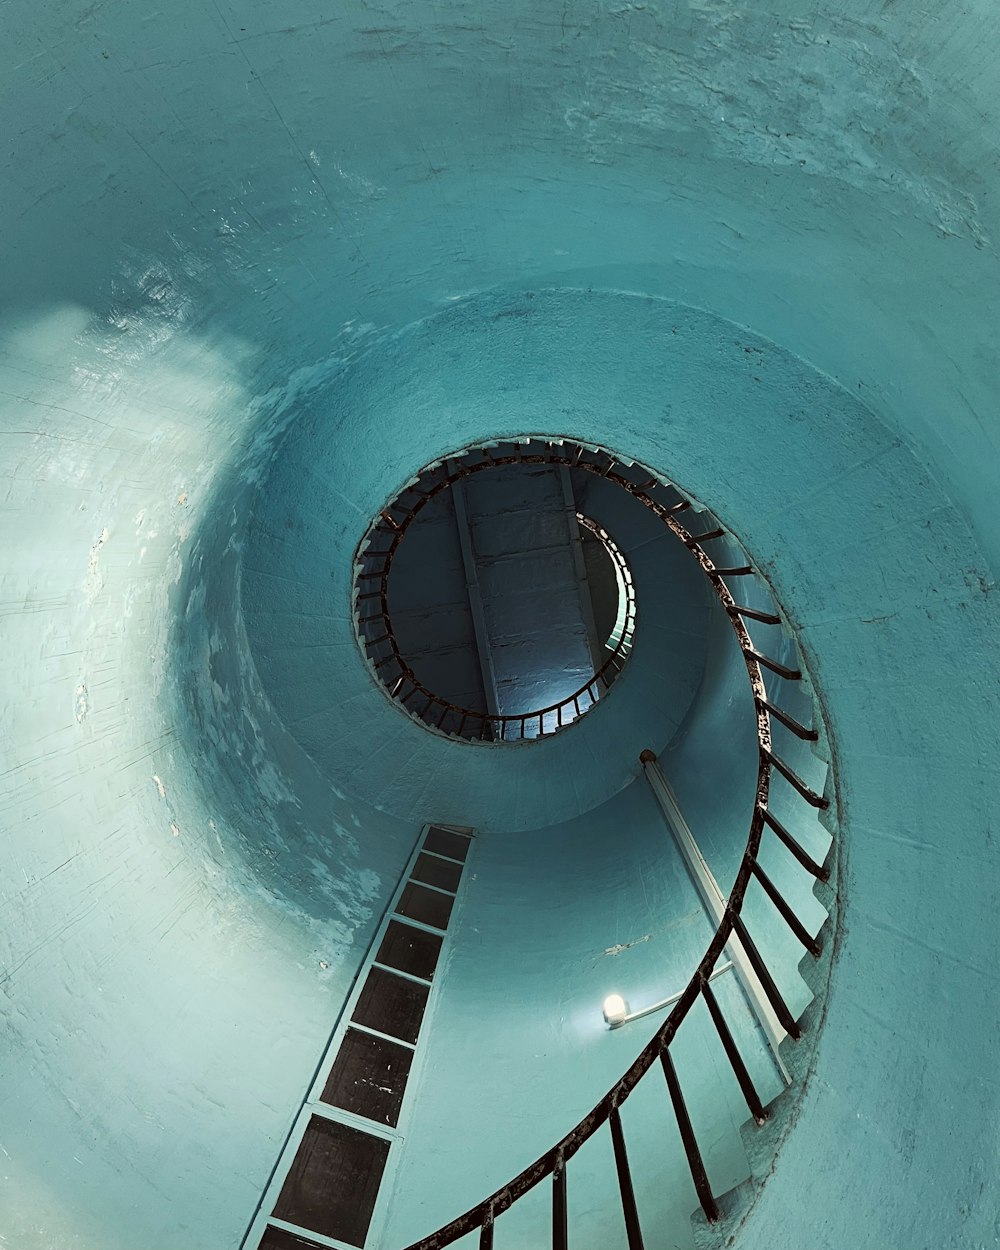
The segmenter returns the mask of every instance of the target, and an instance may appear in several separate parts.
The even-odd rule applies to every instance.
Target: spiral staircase
[[[668,1015],[623,1075],[588,1114],[538,1159],[462,1215],[411,1244],[408,1250],[436,1250],[475,1235],[479,1246],[553,1246],[610,1244],[692,1246],[691,1232],[678,1225],[678,1205],[689,1190],[708,1226],[738,1215],[743,1201],[725,1198],[753,1176],[739,1133],[748,1125],[763,1126],[794,1084],[780,1047],[803,1037],[800,1020],[813,1003],[813,992],[797,968],[805,953],[819,961],[828,914],[811,893],[818,882],[832,906],[831,782],[825,732],[794,642],[766,581],[757,574],[741,546],[710,513],[644,466],[569,441],[526,437],[453,455],[404,492],[394,510],[383,508],[360,549],[355,600],[359,637],[375,679],[403,709],[437,733],[509,745],[560,731],[609,691],[625,664],[620,648],[559,705],[493,714],[454,705],[419,682],[392,629],[389,584],[395,560],[416,517],[444,490],[468,477],[514,466],[566,470],[593,478],[573,493],[618,536],[613,546],[624,562],[665,533],[695,561],[729,621],[749,679],[758,747],[756,795],[747,841],[727,896],[704,861],[653,751],[642,751],[644,776],[688,854],[701,862],[705,903],[716,931],[687,984],[668,1000]],[[363,976],[333,1040],[245,1243],[275,1250],[384,1243],[385,1231],[370,1228],[388,1158],[406,1147],[405,1135],[383,1139],[374,1170],[363,1137],[326,1151],[322,1137],[345,1107],[344,1098],[328,1091],[347,1081],[355,1090],[397,1080],[384,1053],[348,1070],[342,1057],[357,1029],[371,1026],[368,982]],[[427,850],[445,835],[433,827],[387,922],[398,927],[402,918],[440,933],[447,930],[460,872],[446,884],[449,912],[436,917],[427,887]],[[652,618],[665,613],[672,585],[655,548],[634,576]],[[379,1020],[374,1035],[383,1045],[416,1042],[420,1025],[399,1027]],[[368,1109],[354,1099],[347,1130],[378,1120],[382,1101]],[[608,1151],[596,1166],[594,1149],[575,1156],[597,1134],[609,1135],[614,1172],[608,1176]],[[676,1138],[687,1164],[682,1176],[665,1148],[664,1138]],[[403,1073],[391,1126],[398,1126],[410,1092]],[[346,1174],[364,1215],[341,1206]],[[369,977],[386,977],[386,961],[377,953]],[[716,980],[735,968],[727,993],[717,995]],[[575,1211],[571,1195],[586,1194],[583,1212]],[[547,1210],[535,1190],[551,1188]],[[429,894],[419,910],[412,891]],[[693,1088],[686,1098],[678,1067]]]
[[[175,4],[166,8],[11,0],[0,14],[4,177],[0,327],[0,630],[6,661],[0,707],[0,1244],[19,1250],[222,1250],[331,1247],[732,1246],[739,1250],[976,1250],[997,1241],[997,717],[997,463],[998,13],[986,0],[909,7],[858,0],[617,4],[448,0]],[[420,474],[477,448],[513,458],[553,454],[569,438],[586,450],[575,508],[610,538],[633,578],[635,620],[588,708],[582,685],[508,713],[393,687],[405,672],[358,610],[358,573],[392,537],[377,520]],[[310,1124],[328,1145],[365,1139],[369,1187],[295,1190]],[[412,1043],[380,1012],[393,977],[407,981]],[[615,993],[636,1018],[610,1028],[600,1008]],[[347,1239],[330,1233],[336,1197],[356,1222]],[[444,834],[470,842],[465,861],[440,853]],[[372,1082],[372,1055],[389,1056],[392,1080]]]

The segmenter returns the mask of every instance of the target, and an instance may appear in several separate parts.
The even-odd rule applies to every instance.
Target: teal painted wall
[[[634,752],[570,768],[597,714],[556,740],[539,776],[520,760],[510,810],[497,814],[493,756],[466,751],[452,774],[450,744],[360,750],[394,711],[367,687],[348,630],[344,564],[373,509],[430,457],[469,439],[533,429],[602,440],[671,474],[743,537],[796,627],[832,729],[846,829],[843,932],[822,1035],[793,1136],[738,1235],[738,1246],[843,1250],[991,1245],[997,1233],[996,803],[997,317],[997,12],[986,2],[913,8],[844,0],[804,13],[798,4],[388,3],[383,8],[174,4],[166,10],[14,2],[3,10],[2,440],[3,836],[3,1235],[21,1250],[237,1247],[372,928],[424,816],[466,811],[498,836],[569,820],[630,789]],[[276,529],[309,499],[323,502],[325,534],[303,533],[278,557]],[[267,634],[267,605],[295,614],[323,577],[325,620]],[[330,695],[297,723],[290,704],[322,686]],[[294,457],[309,454],[323,478],[310,484]],[[655,720],[662,748],[681,720]]]

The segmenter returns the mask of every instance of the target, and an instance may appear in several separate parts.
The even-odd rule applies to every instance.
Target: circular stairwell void
[[[521,439],[469,447],[424,467],[378,514],[359,546],[355,565],[354,598],[358,639],[375,679],[396,704],[440,733],[469,741],[524,742],[555,734],[583,716],[609,693],[631,654],[636,626],[636,590],[626,555],[601,523],[579,511],[591,475],[604,476],[617,461],[605,452],[568,439]],[[672,505],[681,503],[677,491],[639,466],[631,466],[630,482],[654,489]],[[642,506],[625,490],[625,500],[634,507]]]

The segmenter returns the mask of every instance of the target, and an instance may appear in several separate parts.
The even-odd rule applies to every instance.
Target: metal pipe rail
[[[592,1110],[558,1142],[506,1184],[460,1216],[410,1246],[406,1250],[440,1250],[478,1229],[481,1250],[492,1246],[495,1221],[518,1200],[548,1178],[552,1179],[552,1249],[567,1248],[568,1167],[579,1148],[607,1123],[611,1134],[629,1250],[642,1250],[643,1246],[620,1109],[643,1076],[657,1063],[661,1066],[701,1210],[711,1223],[721,1217],[706,1171],[669,1048],[695,1003],[703,999],[752,1118],[760,1126],[768,1115],[709,982],[732,935],[738,936],[780,1022],[794,1040],[803,1032],[786,1004],[741,916],[749,884],[756,879],[795,937],[814,958],[820,955],[821,945],[806,930],[758,862],[765,829],[770,829],[808,872],[825,881],[828,869],[812,860],[768,809],[772,771],[778,771],[812,809],[827,809],[830,801],[809,788],[772,751],[771,714],[808,740],[814,740],[816,731],[803,727],[768,700],[761,669],[767,667],[787,681],[801,680],[801,672],[766,660],[752,645],[743,617],[757,618],[733,599],[724,579],[752,574],[752,567],[716,568],[699,543],[676,521],[674,511],[649,496],[647,484],[633,484],[612,458],[598,451],[592,461],[558,455],[550,443],[544,455],[499,458],[489,463],[564,463],[609,477],[638,498],[665,522],[698,562],[731,621],[746,666],[756,713],[758,745],[756,800],[745,851],[721,921],[705,953],[664,1023],[623,1075]]]

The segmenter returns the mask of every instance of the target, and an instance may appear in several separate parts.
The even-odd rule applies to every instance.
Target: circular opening
[[[606,697],[631,653],[636,621],[635,592],[627,560],[609,532],[585,513],[586,481],[616,461],[599,450],[566,440],[526,439],[464,449],[423,469],[378,515],[358,549],[355,578],[355,605],[359,640],[379,683],[394,701],[435,730],[464,739],[515,742],[538,739],[566,728]]]

